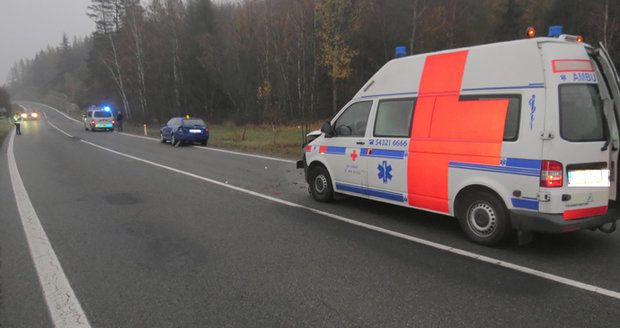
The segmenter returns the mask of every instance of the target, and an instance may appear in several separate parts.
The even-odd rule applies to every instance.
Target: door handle
[[[357,141],[356,144],[359,145],[365,145],[365,142],[363,141]]]

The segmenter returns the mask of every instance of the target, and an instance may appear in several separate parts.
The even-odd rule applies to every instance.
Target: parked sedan
[[[209,137],[209,130],[206,124],[202,119],[196,118],[187,118],[177,117],[169,120],[160,130],[160,140],[163,144],[169,140],[172,146],[177,146],[183,143],[191,143],[198,142],[203,146],[207,145]]]

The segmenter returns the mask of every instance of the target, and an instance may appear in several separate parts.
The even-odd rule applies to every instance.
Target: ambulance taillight
[[[551,188],[558,188],[563,186],[563,167],[562,163],[555,161],[547,160],[543,160],[541,164],[540,187]]]

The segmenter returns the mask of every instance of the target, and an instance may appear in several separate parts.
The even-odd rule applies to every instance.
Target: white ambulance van
[[[511,231],[561,233],[587,228],[613,232],[618,213],[614,205],[617,195],[617,165],[620,146],[618,120],[620,105],[619,77],[606,50],[581,43],[577,37],[562,35],[556,38],[546,37],[526,39],[394,59],[381,68],[334,118],[323,126],[320,135],[304,147],[305,153],[298,166],[304,168],[311,195],[318,201],[331,201],[336,192],[457,217],[466,236],[479,244],[494,245],[506,238]]]

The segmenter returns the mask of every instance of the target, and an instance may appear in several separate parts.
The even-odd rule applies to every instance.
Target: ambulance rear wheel
[[[462,229],[470,240],[483,245],[496,245],[503,241],[508,235],[510,230],[509,218],[506,210],[501,200],[494,195],[488,192],[474,192],[463,199],[459,205],[459,222]]]
[[[323,202],[327,202],[332,201],[334,196],[334,192],[331,178],[326,168],[319,166],[311,170],[309,180],[310,192],[313,198],[318,201]]]

